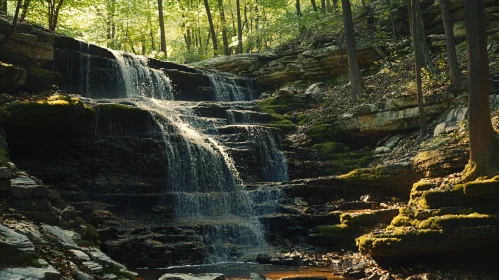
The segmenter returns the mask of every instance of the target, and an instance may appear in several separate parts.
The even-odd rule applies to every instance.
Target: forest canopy
[[[256,52],[275,47],[300,37],[313,36],[320,37],[343,32],[340,1],[334,0],[238,0],[142,0],[23,0],[21,7],[21,20],[38,24],[62,34],[105,47],[183,63],[198,61],[217,55],[225,55],[240,52]],[[354,16],[363,13],[366,5],[371,5],[370,1],[352,1]],[[164,22],[165,46],[161,44],[160,6],[162,10]],[[13,15],[19,1],[8,1],[8,14]],[[239,34],[242,42],[242,50],[237,51]],[[209,25],[208,14],[210,12],[213,24]],[[213,27],[214,35],[210,33],[210,27]],[[215,36],[216,45],[212,43]],[[160,50],[166,49],[166,53]]]

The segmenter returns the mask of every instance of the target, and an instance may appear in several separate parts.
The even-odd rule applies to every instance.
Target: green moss
[[[355,232],[345,224],[340,224],[336,225],[321,226],[317,227],[317,234],[328,242],[335,244],[340,243],[353,243],[354,237]]]
[[[56,94],[44,99],[36,101],[15,103],[8,104],[6,109],[12,114],[46,114],[59,112],[64,111],[69,111],[82,110],[93,111],[93,109],[85,105],[80,98],[71,97],[66,95]]]
[[[435,184],[430,181],[423,179],[413,184],[412,191],[415,192],[422,191],[426,191],[436,187]]]
[[[423,221],[418,224],[418,228],[423,229],[439,229],[444,228],[448,230],[452,228],[464,226],[470,227],[470,226],[493,225],[499,225],[499,217],[494,215],[482,214],[477,213],[473,213],[468,215],[447,215],[431,217]]]
[[[385,178],[381,167],[377,167],[375,168],[362,168],[356,169],[346,174],[339,176],[339,178],[353,183],[362,183],[368,185],[379,185],[381,180]]]
[[[29,92],[40,91],[44,91],[49,89],[54,86],[61,86],[64,82],[64,77],[60,73],[47,70],[39,68],[26,68],[27,72],[27,79],[25,84],[22,89]]]
[[[342,138],[339,130],[335,125],[327,124],[321,124],[312,127],[307,130],[306,133],[313,141],[317,143],[332,142],[341,142]]]
[[[100,244],[99,236],[96,230],[92,225],[88,224],[86,224],[84,220],[80,218],[79,218],[78,222],[83,225],[86,229],[84,233],[81,234],[81,240],[78,241],[78,245],[97,246]]]
[[[288,97],[281,97],[277,98],[270,98],[259,101],[258,102],[255,109],[258,111],[267,113],[272,114],[285,114],[293,111],[311,108],[312,102],[309,100],[305,100],[300,98]]]
[[[282,123],[273,123],[269,124],[264,125],[270,127],[277,129],[279,129],[282,133],[287,134],[296,131],[297,127],[297,126],[291,123],[292,124]]]
[[[474,181],[463,184],[458,185],[455,187],[455,191],[462,190],[465,195],[470,196],[483,196],[495,194],[499,194],[499,176],[492,177],[494,178],[488,179],[480,178]]]
[[[39,258],[37,254],[33,252],[29,252],[19,251],[18,249],[11,246],[6,245],[4,246],[0,246],[0,267],[5,266],[36,266],[34,267],[40,266],[38,260]]]
[[[349,227],[349,228],[356,229],[363,227],[368,227],[373,226],[379,223],[379,218],[377,214],[373,212],[366,212],[364,213],[345,213],[340,216],[340,222],[345,225]]]

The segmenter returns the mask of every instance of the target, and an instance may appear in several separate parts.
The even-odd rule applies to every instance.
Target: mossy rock
[[[313,126],[306,131],[306,133],[313,141],[317,143],[332,142],[340,142],[343,140],[340,131],[337,127],[337,126],[330,124],[321,124]]]
[[[348,244],[353,244],[356,232],[351,228],[344,224],[339,224],[335,225],[321,226],[317,227],[317,235],[324,243],[328,243],[329,245]]]
[[[16,248],[12,246],[4,245],[6,246],[0,246],[0,267],[7,266],[14,266],[18,267],[19,266],[23,267],[26,266],[34,266],[36,267],[40,265],[38,261],[39,257],[35,252],[29,252],[21,251]]]
[[[20,89],[29,92],[35,92],[44,91],[53,88],[54,86],[59,87],[64,84],[64,77],[60,73],[40,68],[27,68],[27,77],[25,85]]]
[[[496,176],[490,179],[480,180],[480,179],[460,185],[456,185],[456,189],[462,189],[464,195],[471,196],[485,196],[499,194],[499,176]]]

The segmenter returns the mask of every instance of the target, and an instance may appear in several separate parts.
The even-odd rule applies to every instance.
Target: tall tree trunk
[[[18,18],[22,3],[22,0],[17,0],[17,3],[15,13],[13,20],[13,27],[12,34],[15,34],[17,31]]]
[[[417,5],[413,8],[411,4],[411,0],[408,0],[411,24],[410,24],[412,32],[413,40],[415,40],[420,46],[422,63],[422,67],[424,67],[432,73],[436,73],[437,72],[430,57],[429,50],[425,34],[424,27],[422,19],[420,5]],[[418,20],[416,23],[412,18],[413,14],[417,15]],[[412,10],[414,8],[415,9],[414,13]]]
[[[316,1],[315,0],[311,0],[311,3],[313,8],[315,12],[317,12],[317,8]]]
[[[420,44],[415,40],[413,40],[415,59],[415,69],[417,89],[417,96],[419,113],[420,129],[420,141],[423,140],[426,133],[426,117],[424,109],[422,89],[421,68],[421,63],[422,61]],[[419,0],[411,0],[412,14],[412,25],[416,26],[419,19],[418,15],[416,12],[417,8],[415,7],[419,6]]]
[[[442,18],[446,37],[446,46],[448,59],[448,63],[450,72],[450,83],[448,89],[449,92],[455,92],[462,88],[462,81],[463,79],[460,71],[459,70],[459,65],[455,48],[455,40],[453,30],[453,23],[449,13],[449,0],[440,0],[440,5]]]
[[[360,74],[360,70],[357,57],[356,48],[355,36],[353,27],[351,6],[349,0],[342,0],[343,19],[344,23],[345,35],[347,47],[349,70],[349,76],[352,89],[351,95],[352,99],[352,104],[355,105],[357,104],[357,97],[360,95],[362,87],[362,79]]]
[[[0,0],[0,14],[7,14],[7,0]]]
[[[163,4],[163,0],[158,0],[159,21],[160,25],[160,35],[161,43],[160,50],[167,56],[166,42],[165,27],[164,21]]]
[[[150,14],[148,14],[148,18],[149,34],[150,39],[151,43],[151,47],[152,51],[155,51],[156,49],[155,45],[155,41],[153,27],[152,19]],[[148,7],[150,10],[150,5],[148,1]]]
[[[21,21],[25,21],[29,7],[30,3],[30,0],[24,0],[23,7],[20,19]]]
[[[333,2],[333,12],[336,12],[338,9],[338,0],[332,0]]]
[[[222,34],[224,50],[224,54],[226,55],[230,55],[231,53],[229,46],[229,44],[227,32],[225,15],[224,10],[223,0],[218,0],[218,4],[220,16],[220,19],[222,27]]]
[[[233,10],[232,5],[230,5],[231,17],[232,21],[233,33],[233,37],[237,36],[237,30],[236,25],[235,21],[236,23],[236,18],[235,18]],[[230,4],[233,1],[229,1]]]
[[[204,3],[207,15],[210,28],[211,37],[213,45],[214,56],[217,56],[218,54],[218,48],[216,35],[214,26],[213,22],[212,17],[209,6],[209,2],[208,0],[204,0]]]
[[[326,13],[325,12],[327,11],[326,4],[326,0],[321,0],[321,6],[322,12]]]
[[[495,135],[491,122],[489,94],[489,75],[487,45],[487,39],[485,31],[485,21],[483,0],[465,0],[464,5],[466,24],[468,56],[469,84],[469,107],[468,116],[469,124],[470,156],[469,161],[463,172],[463,177],[464,181],[470,181],[482,176],[494,175],[497,171],[497,147]]]
[[[257,2],[255,6],[255,26],[256,34],[257,38],[256,39],[257,49],[260,50],[262,45],[261,42],[261,35],[259,31],[260,27],[259,25],[260,17],[259,11],[260,9]]]
[[[301,7],[300,0],[296,0],[296,5],[295,3],[296,11],[297,15],[300,16],[302,15],[301,11]]]
[[[240,0],[236,0],[236,10],[237,14],[238,32],[238,38],[237,53],[243,53],[242,38],[242,28],[241,17],[240,4]]]

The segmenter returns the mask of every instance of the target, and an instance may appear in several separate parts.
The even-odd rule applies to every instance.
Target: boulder
[[[64,230],[56,226],[44,225],[42,225],[42,229],[47,233],[53,236],[65,247],[78,249],[80,247],[76,244],[75,239],[77,239],[79,235],[76,233],[72,231],[66,230]]]
[[[0,62],[0,89],[4,92],[12,92],[18,89],[24,85],[26,81],[27,74],[26,70],[20,67]]]
[[[47,198],[49,195],[49,189],[45,186],[36,184],[35,181],[28,177],[19,177],[11,180],[11,194],[13,199],[24,199],[43,198]],[[29,210],[28,208],[24,210]]]
[[[57,280],[61,279],[61,274],[51,266],[47,267],[41,268],[34,267],[12,268],[5,268],[2,270],[0,270],[0,279],[19,280],[27,279],[34,280]]]
[[[33,243],[29,239],[29,238],[22,234],[20,234],[9,228],[5,226],[0,224],[0,248],[11,247],[15,248],[17,250],[27,252],[34,252],[35,250]]]

